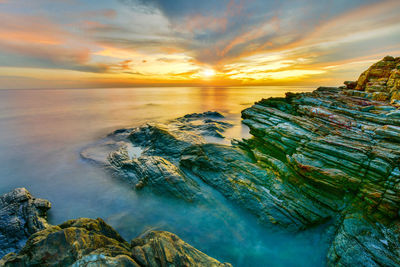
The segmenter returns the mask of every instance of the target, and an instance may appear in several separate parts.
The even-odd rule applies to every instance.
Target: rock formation
[[[249,127],[253,138],[233,141],[231,146],[205,142],[204,136],[208,135],[223,138],[223,130],[227,127],[222,120],[206,119],[210,114],[197,114],[178,119],[166,125],[148,125],[134,129],[121,130],[114,134],[116,140],[122,140],[142,150],[141,155],[131,156],[125,145],[112,153],[104,163],[138,189],[147,188],[156,193],[180,198],[186,201],[202,201],[207,198],[199,185],[200,181],[214,187],[227,198],[255,215],[265,224],[276,224],[296,231],[329,221],[333,223],[335,229],[328,255],[328,266],[400,266],[400,235],[399,231],[400,185],[400,112],[398,108],[400,58],[386,57],[362,74],[357,82],[346,81],[344,87],[322,87],[311,93],[287,94],[285,98],[264,99],[242,112],[243,123]]]
[[[3,257],[0,261],[0,266],[146,266],[150,267],[171,266],[232,266],[227,263],[221,263],[191,246],[172,233],[160,231],[152,231],[132,240],[131,243],[126,242],[115,230],[99,218],[95,220],[83,218],[75,220],[71,220],[57,226],[47,224],[43,216],[50,207],[49,201],[33,198],[26,189],[17,189],[0,197],[2,206],[0,217],[2,221],[1,228],[2,237],[1,242],[3,253],[13,251]]]
[[[397,230],[400,195],[400,174],[399,170],[400,148],[396,133],[399,129],[400,120],[392,116],[397,110],[383,102],[349,96],[346,92],[331,88],[321,88],[311,93],[294,95],[288,94],[286,98],[263,100],[243,112],[244,123],[250,126],[254,138],[244,141],[243,147],[252,152],[257,161],[265,162],[268,168],[282,169],[282,165],[286,170],[286,176],[279,175],[276,179],[283,180],[284,184],[294,185],[301,194],[313,202],[321,205],[322,209],[309,215],[305,213],[298,213],[299,217],[309,219],[310,215],[319,214],[328,210],[330,217],[334,213],[341,218],[336,236],[329,252],[328,260],[331,265],[355,265],[362,262],[370,262],[370,266],[395,266],[399,264],[398,255],[399,239]],[[270,158],[274,160],[272,164]]]
[[[107,166],[116,176],[121,177],[135,188],[135,190],[148,191],[158,194],[167,195],[190,202],[200,201],[209,201],[210,196],[205,196],[196,180],[184,174],[184,170],[179,167],[179,163],[181,152],[193,145],[206,144],[210,137],[222,139],[224,131],[233,125],[223,120],[223,116],[219,113],[210,111],[200,114],[194,113],[168,122],[168,124],[148,124],[139,128],[117,130],[101,143],[87,148],[81,153],[82,157],[96,163]],[[131,154],[133,149],[139,149],[140,155]],[[107,150],[109,153],[102,152]]]
[[[8,193],[0,196],[0,258],[7,254],[7,253],[21,249],[28,238],[33,234],[47,227],[46,215],[47,211],[51,207],[50,203],[46,200],[34,198],[25,188],[18,188]]]
[[[400,57],[395,58],[387,55],[384,59],[372,65],[369,69],[362,73],[358,80],[356,85],[355,90],[364,91],[370,94],[373,99],[380,100],[400,100]],[[354,89],[347,85],[346,85],[348,89]]]

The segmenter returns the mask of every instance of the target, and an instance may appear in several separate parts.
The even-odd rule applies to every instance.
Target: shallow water
[[[266,227],[258,224],[255,218],[246,212],[234,207],[215,191],[209,188],[220,201],[218,206],[212,207],[206,205],[198,206],[149,194],[137,194],[124,183],[110,177],[104,170],[80,159],[79,152],[86,146],[102,138],[115,129],[140,125],[149,121],[164,121],[189,113],[213,110],[221,112],[237,125],[227,133],[231,139],[247,135],[247,128],[240,124],[240,111],[261,98],[284,96],[285,91],[297,92],[310,90],[309,88],[251,87],[246,88],[149,88],[115,89],[49,90],[0,90],[0,195],[17,187],[26,187],[33,195],[50,200],[53,204],[49,214],[50,223],[57,224],[66,220],[80,217],[103,218],[129,240],[149,229],[167,230],[175,233],[197,248],[221,261],[231,262],[236,266],[323,266],[326,252],[328,246],[321,227],[296,234],[287,233],[276,227]]]

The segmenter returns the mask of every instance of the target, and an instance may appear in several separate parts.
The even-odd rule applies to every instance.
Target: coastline
[[[397,166],[400,158],[399,135],[400,118],[398,110],[398,92],[400,88],[398,70],[399,58],[386,57],[360,76],[359,82],[346,82],[342,88],[322,87],[311,93],[287,94],[285,98],[264,99],[242,112],[243,123],[250,127],[251,139],[233,140],[231,145],[224,145],[207,142],[206,137],[223,138],[225,130],[232,126],[224,122],[221,113],[211,112],[189,114],[165,124],[149,124],[141,127],[114,132],[115,141],[129,142],[135,147],[140,147],[141,154],[130,154],[126,146],[115,147],[115,151],[100,162],[135,190],[147,190],[155,194],[167,195],[189,203],[204,203],[216,201],[199,185],[200,181],[220,192],[226,199],[257,217],[261,223],[269,227],[280,227],[296,232],[331,221],[332,242],[327,257],[329,266],[352,265],[376,265],[395,266],[399,264],[396,250],[399,246],[398,219],[400,173]]]

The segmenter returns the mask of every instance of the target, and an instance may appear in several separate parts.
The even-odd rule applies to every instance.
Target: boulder
[[[49,226],[46,220],[47,216],[47,211],[50,209],[51,205],[49,201],[32,197],[28,190],[24,188],[17,188],[10,192],[0,196],[0,257],[3,257],[6,253],[14,252],[22,248],[29,237],[33,234],[44,229]]]
[[[228,267],[232,265],[228,263],[221,263],[189,245],[174,234],[163,231],[151,231],[142,237],[134,239],[131,242],[132,252],[133,256],[140,266],[158,267],[159,266],[193,266]]]
[[[140,238],[136,238],[130,243],[126,242],[118,233],[101,219],[89,219],[84,218],[76,220],[71,220],[57,226],[51,226],[32,235],[20,252],[7,254],[0,262],[1,266],[123,266],[146,266],[150,267],[173,266],[232,266],[227,263],[221,263],[196,249],[183,241],[174,234],[166,232],[150,232]]]
[[[287,93],[286,97],[263,99],[242,112],[243,123],[250,128],[251,138],[233,141],[231,146],[206,142],[208,136],[222,137],[223,130],[230,126],[211,113],[191,114],[162,125],[156,124],[147,125],[125,132],[131,146],[141,146],[142,152],[139,158],[132,158],[123,149],[110,154],[108,161],[116,173],[135,185],[135,189],[147,188],[154,192],[183,199],[190,202],[194,200],[201,202],[208,200],[209,196],[202,189],[204,183],[219,191],[227,199],[256,216],[261,223],[268,225],[275,224],[290,230],[297,231],[334,220],[333,242],[328,255],[328,266],[398,266],[400,255],[398,247],[400,218],[400,128],[398,78],[400,58],[385,57],[362,74],[356,83],[346,81],[346,87],[320,87],[312,93]]]
[[[351,90],[355,89],[357,85],[357,81],[345,81],[344,84],[346,87],[346,88]]]
[[[380,61],[372,65],[369,69],[362,73],[357,82],[356,87],[351,86],[347,86],[347,89],[353,89],[363,91],[370,93],[375,93],[374,100],[385,101],[389,99],[394,100],[399,100],[400,80],[400,58],[396,58],[389,56],[387,56]],[[382,94],[375,94],[380,93]]]

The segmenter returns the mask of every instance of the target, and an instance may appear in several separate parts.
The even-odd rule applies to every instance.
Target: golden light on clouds
[[[400,55],[400,1],[387,0],[376,3],[351,3],[345,7],[335,2],[329,4],[330,15],[314,16],[329,8],[315,0],[305,0],[311,3],[303,14],[289,1],[278,4],[266,3],[262,0],[246,1],[231,0],[228,5],[223,1],[204,3],[192,0],[187,0],[188,4],[178,8],[169,0],[152,0],[150,5],[142,1],[98,1],[96,5],[86,2],[78,9],[66,1],[55,2],[48,0],[41,0],[39,4],[26,0],[26,6],[14,2],[0,0],[2,11],[0,15],[2,26],[0,30],[0,88],[23,88],[42,87],[48,82],[48,87],[87,87],[169,85],[287,85],[337,85],[340,81],[353,79],[372,62],[388,54]],[[57,7],[59,12],[55,15],[50,11]]]
[[[201,73],[205,78],[209,78],[215,76],[216,73],[215,70],[211,69],[206,69]]]

